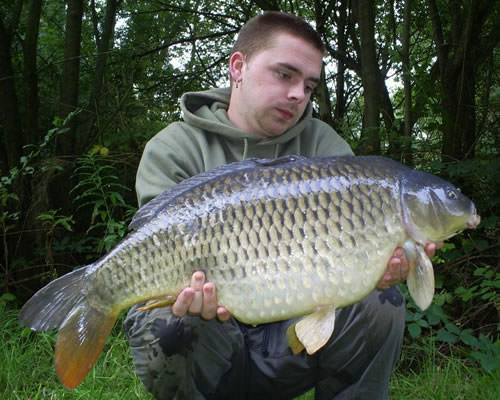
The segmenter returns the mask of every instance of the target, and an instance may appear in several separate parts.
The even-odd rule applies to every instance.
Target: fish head
[[[473,202],[456,187],[452,184],[434,175],[418,171],[413,171],[402,182],[402,198],[403,219],[408,232],[418,243],[438,242],[443,241],[459,233],[465,229],[477,227],[481,221]]]

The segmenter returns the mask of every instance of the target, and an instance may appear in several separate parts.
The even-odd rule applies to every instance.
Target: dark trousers
[[[292,355],[285,338],[286,330],[293,320],[267,324],[254,327],[242,324],[233,319],[225,323],[214,320],[205,321],[197,317],[186,316],[179,319],[172,315],[169,308],[160,308],[143,312],[132,309],[124,322],[124,328],[130,345],[136,371],[148,390],[158,399],[184,399],[188,400],[209,399],[292,399],[315,387],[315,400],[369,399],[374,400],[387,398],[390,375],[400,355],[403,340],[405,313],[404,300],[398,289],[392,288],[385,291],[375,291],[359,303],[337,310],[334,333],[325,346],[312,356],[303,352],[297,355]]]

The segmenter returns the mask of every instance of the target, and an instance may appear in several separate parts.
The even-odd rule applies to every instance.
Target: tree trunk
[[[94,74],[93,84],[91,91],[87,108],[87,112],[85,116],[85,123],[83,128],[78,136],[78,142],[79,148],[84,148],[92,142],[94,137],[95,123],[98,118],[100,109],[99,105],[104,81],[105,69],[108,55],[113,43],[114,32],[117,10],[121,0],[108,0],[106,6],[104,21],[102,27],[102,34],[100,37],[96,36],[95,40],[97,44],[97,55],[96,66]],[[96,35],[98,35],[98,31],[96,28]]]
[[[411,11],[411,0],[404,0],[403,21],[403,27],[401,56],[402,62],[403,87],[404,91],[404,124],[402,142],[400,148],[399,160],[412,167],[413,166],[412,141],[412,128],[413,124],[412,115],[412,92],[410,70],[410,49],[410,33]]]
[[[434,40],[437,50],[440,75],[440,81],[443,123],[443,141],[441,158],[445,161],[466,159],[473,156],[476,139],[476,114],[475,103],[477,74],[482,62],[487,59],[500,39],[496,24],[487,21],[492,9],[498,4],[498,0],[469,0],[457,7],[446,7],[451,10],[450,29],[444,29],[438,6],[436,0],[428,0],[433,29]],[[449,31],[449,37],[445,37],[444,31]],[[492,30],[489,32],[484,31],[488,26]]]
[[[25,106],[24,116],[25,126],[25,135],[24,144],[38,143],[39,139],[38,123],[39,119],[38,111],[39,111],[38,85],[37,62],[37,46],[39,30],[42,0],[30,0],[28,18],[26,25],[26,33],[23,46],[24,58]]]
[[[64,60],[61,86],[59,110],[58,114],[62,119],[66,118],[68,114],[76,110],[78,106],[79,90],[81,33],[83,13],[83,0],[68,0],[64,52]],[[70,131],[58,138],[57,148],[58,154],[65,155],[74,154],[75,137],[77,123],[74,119],[70,127]]]
[[[361,0],[356,0],[356,8],[360,30],[361,46],[360,50],[361,66],[361,76],[364,92],[364,101],[363,122],[360,145],[357,151],[362,154],[376,154],[380,153],[380,138],[379,133],[380,121],[379,123],[380,105],[379,78],[380,74],[376,54],[376,44],[374,34],[375,10],[375,6],[373,2],[365,2]]]
[[[346,64],[341,59],[337,59],[337,71],[335,87],[335,92],[336,100],[333,119],[339,124],[345,118],[346,110],[345,78],[346,68]],[[347,54],[347,35],[346,31],[347,19],[347,6],[344,0],[342,0],[338,10],[339,16],[337,27],[337,43],[338,51],[342,54]]]
[[[332,118],[332,109],[331,105],[329,92],[326,80],[325,70],[325,66],[323,64],[321,72],[321,77],[320,82],[316,91],[316,98],[319,108],[319,119],[320,119],[334,128],[334,122]]]
[[[7,171],[14,166],[17,165],[22,154],[22,146],[23,130],[15,84],[15,75],[12,62],[11,51],[12,34],[13,28],[6,27],[4,15],[0,15],[0,114],[2,121],[3,134],[2,143],[2,151],[5,156],[1,164],[2,170]],[[17,21],[13,23],[17,26]],[[14,16],[11,21],[15,18]]]

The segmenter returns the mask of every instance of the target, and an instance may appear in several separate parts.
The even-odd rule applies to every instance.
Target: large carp
[[[248,324],[258,324],[306,315],[287,335],[296,352],[304,346],[309,353],[315,352],[330,338],[334,327],[335,309],[359,301],[373,290],[386,269],[388,261],[398,245],[405,249],[410,265],[408,280],[409,290],[417,305],[423,309],[430,305],[434,291],[433,266],[423,250],[425,243],[443,241],[468,227],[473,229],[480,221],[473,203],[451,184],[433,175],[413,170],[393,161],[380,157],[337,157],[309,159],[296,156],[287,156],[274,160],[254,159],[230,164],[188,179],[155,198],[139,210],[130,225],[132,232],[106,256],[94,263],[58,278],[37,292],[22,308],[20,319],[34,330],[59,329],[55,353],[56,372],[65,386],[74,389],[84,378],[95,362],[120,312],[133,304],[150,300],[149,307],[172,304],[176,297],[189,284],[193,271],[202,269],[217,288],[218,302],[229,310],[236,319]]]

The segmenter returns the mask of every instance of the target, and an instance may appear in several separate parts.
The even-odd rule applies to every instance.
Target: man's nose
[[[291,86],[290,86],[288,94],[289,98],[294,100],[299,103],[305,100],[307,95],[306,93],[305,86],[303,82],[299,82],[295,84]]]

